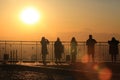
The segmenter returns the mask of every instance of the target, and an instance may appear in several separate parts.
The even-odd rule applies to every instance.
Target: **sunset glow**
[[[37,12],[38,11],[33,8],[27,8],[25,9],[24,9],[20,15],[21,20],[25,23],[28,24],[33,24],[37,22],[39,20],[40,16],[41,15]]]
[[[0,80],[58,80],[119,80],[120,76],[120,72],[119,67],[120,69],[120,0],[0,0]]]
[[[119,29],[120,23],[119,24],[120,18],[120,8],[119,10],[120,4],[120,0],[72,0],[24,0],[0,0],[0,19],[1,23],[0,24],[2,33],[1,31],[0,39],[7,40],[23,40],[21,39],[28,40],[39,40],[40,37],[44,35],[45,36],[51,40],[55,40],[57,36],[58,37],[62,38],[60,39],[66,41],[70,40],[72,36],[75,36],[78,41],[85,41],[88,37],[89,34],[92,34],[96,40],[101,41],[106,41],[112,37],[113,36],[114,36],[118,39],[120,39],[120,33]],[[28,36],[24,38],[25,37],[23,35]],[[11,31],[11,30],[15,30],[16,31]],[[8,35],[12,34],[11,35],[11,36]]]

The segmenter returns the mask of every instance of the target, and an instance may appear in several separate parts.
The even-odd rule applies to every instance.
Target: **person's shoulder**
[[[109,44],[111,41],[108,41]]]
[[[90,41],[90,39],[87,39],[86,42]]]
[[[95,39],[91,39],[95,41],[97,40]]]
[[[115,41],[118,43],[119,43],[119,40]]]
[[[119,40],[116,41],[119,42]]]

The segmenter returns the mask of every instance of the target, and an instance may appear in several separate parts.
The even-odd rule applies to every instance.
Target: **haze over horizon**
[[[92,34],[95,39],[99,41],[105,41],[111,39],[112,36],[116,37],[116,39],[120,39],[120,21],[119,23],[120,19],[120,0],[0,0],[0,29],[1,27],[0,34],[0,40],[40,40],[43,35],[51,41],[56,40],[56,37],[60,37],[62,41],[63,40],[70,40],[72,36],[75,36],[76,37],[78,41],[83,41],[87,39],[89,34]],[[20,20],[20,14],[26,7],[31,7],[35,8],[40,15],[40,19],[34,24],[26,24]]]

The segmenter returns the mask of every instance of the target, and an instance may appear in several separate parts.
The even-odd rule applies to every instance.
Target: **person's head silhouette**
[[[92,35],[89,35],[89,39],[92,39]]]
[[[72,41],[76,41],[75,37],[72,37]]]
[[[115,37],[112,37],[113,42],[115,39],[116,41]]]
[[[45,40],[45,37],[42,37],[42,40]]]
[[[57,41],[60,41],[60,38],[58,36]]]

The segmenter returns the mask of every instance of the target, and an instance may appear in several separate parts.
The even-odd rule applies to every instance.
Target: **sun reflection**
[[[99,79],[102,80],[110,80],[112,76],[112,74],[111,70],[107,68],[104,68],[100,70],[99,73]]]
[[[81,62],[84,63],[88,63],[89,62],[89,58],[88,55],[85,55],[81,58]]]
[[[99,70],[99,68],[100,68],[98,64],[96,64],[98,63],[94,64],[93,69],[95,70]]]
[[[97,70],[99,80],[111,80],[112,75],[112,71],[108,68],[104,66],[97,63],[95,64],[94,64],[93,68],[96,72]]]

